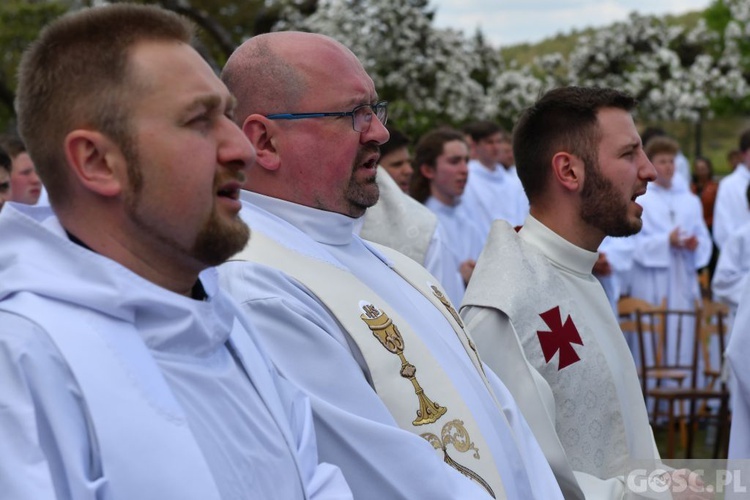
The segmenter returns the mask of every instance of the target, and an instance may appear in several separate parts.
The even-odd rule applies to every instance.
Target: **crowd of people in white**
[[[750,375],[744,361],[750,351],[750,289],[745,285],[750,268],[750,130],[740,136],[741,163],[714,188],[709,162],[697,159],[692,179],[676,142],[662,134],[639,134],[632,114],[638,102],[625,92],[609,88],[563,87],[550,90],[522,114],[511,134],[492,122],[470,123],[464,130],[436,127],[414,142],[387,126],[388,108],[359,60],[347,47],[325,35],[288,31],[255,36],[236,49],[218,77],[192,46],[196,28],[184,17],[157,7],[121,3],[78,10],[51,23],[25,53],[19,69],[18,114],[20,135],[0,139],[0,444],[0,493],[16,500],[206,499],[539,499],[711,498],[699,477],[686,469],[664,470],[664,477],[691,490],[634,492],[630,486],[635,460],[660,461],[635,363],[616,316],[616,302],[626,294],[684,309],[705,296],[697,275],[718,254],[710,292],[736,309],[728,356],[736,377],[730,458],[750,458]]]

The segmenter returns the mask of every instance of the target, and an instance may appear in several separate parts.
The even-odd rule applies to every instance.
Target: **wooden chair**
[[[681,387],[690,375],[690,369],[669,368],[661,366],[663,358],[660,339],[664,336],[663,321],[658,315],[649,315],[648,320],[639,322],[635,312],[650,313],[666,311],[666,298],[659,305],[631,296],[621,298],[618,302],[618,309],[619,321],[622,332],[627,337],[636,336],[636,342],[628,341],[631,346],[646,405],[653,404],[653,410],[649,412],[649,419],[652,425],[656,424],[661,415],[659,410],[661,401],[652,397],[648,393],[648,388],[654,385],[661,387],[668,380]],[[648,367],[644,377],[642,345],[647,352],[656,352],[657,363]],[[684,422],[680,422],[680,434],[682,447],[687,447],[687,429]],[[684,403],[680,402],[680,409],[681,415],[685,413]]]
[[[728,446],[729,429],[731,418],[728,405],[729,399],[729,393],[727,385],[722,376],[724,368],[724,353],[727,343],[729,308],[726,304],[704,299],[702,306],[702,315],[700,345],[703,362],[704,389],[711,392],[712,399],[718,399],[720,404],[718,414],[714,415],[709,406],[707,399],[702,399],[694,417],[698,420],[716,420],[717,432],[713,450],[713,458],[718,459],[722,450],[726,453]],[[719,358],[718,364],[712,359],[711,352],[712,346],[718,348]]]
[[[685,346],[694,344],[699,323],[699,310],[669,310],[664,300],[661,307],[648,311],[636,310],[636,321],[639,346],[640,373],[643,393],[647,404],[652,400],[652,407],[650,418],[652,425],[657,426],[665,417],[667,422],[667,458],[673,458],[675,446],[675,428],[679,426],[681,442],[684,449],[689,443],[689,434],[686,420],[682,417],[686,416],[685,401],[678,396],[687,388],[686,381],[692,381],[695,351],[693,346],[687,356],[682,356]]]
[[[641,299],[630,297],[623,297],[618,302],[618,310],[620,327],[624,334],[631,332],[638,336],[638,352],[634,353],[636,363],[640,365],[638,371],[642,384],[643,392],[645,397],[649,379],[672,380],[680,384],[689,377],[689,369],[668,368],[663,366],[662,340],[664,336],[664,322],[660,315],[654,314],[649,316],[646,321],[639,321],[636,313],[654,313],[666,311],[666,299],[662,300],[661,304],[656,305]],[[642,337],[649,341],[650,351],[656,353],[657,363],[649,368],[646,378],[643,374],[643,363],[641,351]]]
[[[726,340],[727,329],[728,329],[727,319],[729,315],[729,306],[723,303],[713,301],[704,299],[702,306],[701,348],[703,363],[703,374],[706,380],[706,387],[714,388],[717,381],[721,378],[723,366],[721,361],[717,366],[712,358],[710,349],[714,342],[715,337],[717,341],[716,344],[719,348],[720,355],[723,356]]]
[[[720,417],[725,419],[728,411],[728,394],[721,390],[698,385],[699,361],[702,356],[705,332],[703,317],[704,310],[697,306],[691,310],[674,310],[666,309],[643,312],[639,310],[636,313],[640,344],[641,371],[644,376],[644,394],[654,399],[656,403],[652,418],[653,423],[660,416],[658,402],[665,401],[667,406],[666,414],[667,424],[667,447],[666,458],[674,458],[675,442],[675,429],[679,426],[684,443],[687,458],[691,458],[694,438],[694,432],[688,432],[696,427],[698,419],[698,403],[714,399],[720,401]],[[683,383],[671,386],[662,384],[664,377],[653,377],[654,382],[649,385],[648,380],[654,374],[663,373],[673,371],[688,374],[682,380],[690,381],[687,385]],[[716,441],[723,440],[722,428]],[[684,403],[688,404],[689,410],[685,412]],[[683,358],[679,357],[682,350]]]
[[[627,296],[619,299],[617,305],[618,309],[619,321],[621,329],[624,333],[630,332],[637,333],[637,327],[635,313],[636,310],[646,311],[650,311],[658,308],[659,307],[644,300],[633,297]]]
[[[634,360],[638,365],[641,362],[637,352],[636,342],[631,341],[632,336],[637,339],[638,331],[636,316],[636,311],[639,310],[644,312],[662,309],[666,308],[666,300],[662,301],[662,305],[656,305],[642,299],[628,296],[619,299],[617,306],[618,310],[619,323],[621,330],[633,352]]]

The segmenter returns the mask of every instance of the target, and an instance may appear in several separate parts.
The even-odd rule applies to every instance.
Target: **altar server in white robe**
[[[750,184],[750,128],[740,134],[739,147],[743,163],[738,164],[734,170],[720,181],[715,202],[713,224],[713,240],[722,251],[725,242],[735,230],[746,223],[750,222],[750,211],[746,198],[746,192]]]
[[[445,233],[454,268],[459,272],[462,279],[462,287],[458,296],[449,296],[456,305],[461,303],[466,283],[468,283],[483,246],[482,235],[461,200],[468,177],[468,146],[462,133],[451,128],[439,128],[426,133],[420,139],[415,148],[415,160],[418,164],[412,182],[412,196],[422,203],[438,217]]]
[[[322,459],[340,466],[357,499],[471,499],[478,498],[541,499],[562,498],[548,463],[515,404],[496,376],[482,365],[454,307],[434,278],[413,260],[390,249],[364,241],[352,232],[355,223],[378,200],[377,173],[378,145],[387,140],[387,103],[379,101],[373,82],[352,52],[329,37],[311,33],[281,32],[252,37],[232,54],[221,76],[238,99],[237,120],[257,150],[258,161],[248,174],[242,215],[253,225],[252,243],[221,268],[222,284],[238,299],[255,322],[280,372],[302,386],[311,398]]]
[[[740,303],[740,299],[748,283],[750,275],[750,222],[735,230],[726,242],[720,254],[711,283],[712,292],[715,299],[730,306],[730,318],[734,317]]]
[[[629,276],[633,263],[634,242],[632,237],[616,237],[606,236],[598,249],[599,257],[593,269],[593,274],[601,283],[615,313],[617,315],[617,304],[621,296],[629,294]]]
[[[455,297],[461,297],[465,288],[460,274],[455,268],[444,228],[432,212],[409,196],[409,189],[413,172],[409,138],[389,125],[389,140],[381,146],[381,154],[376,179],[380,195],[377,203],[368,209],[364,217],[359,218],[359,235],[365,239],[391,248],[410,257],[423,266],[442,284],[450,298],[455,302]]]
[[[750,459],[750,369],[748,369],[748,359],[750,359],[750,287],[746,286],[742,295],[729,340],[726,351],[726,355],[731,371],[731,393],[732,423],[730,432],[728,459]]]
[[[10,179],[11,159],[5,152],[0,149],[0,211],[1,211],[6,201],[10,201],[12,190]]]
[[[377,203],[368,209],[365,215],[359,219],[354,230],[364,239],[386,246],[406,255],[426,268],[444,288],[447,294],[454,302],[462,297],[465,286],[460,273],[456,267],[451,249],[449,236],[435,214],[400,189],[401,188],[382,166],[378,166],[377,182],[380,195]]]
[[[707,265],[712,251],[712,240],[704,221],[702,206],[699,198],[689,190],[684,182],[673,182],[675,175],[674,158],[678,150],[678,144],[673,140],[664,136],[652,138],[645,146],[647,155],[656,168],[657,178],[639,202],[643,207],[643,228],[634,238],[635,243],[633,268],[631,275],[631,295],[657,305],[666,298],[668,309],[691,310],[702,300],[697,270]],[[682,326],[684,332],[689,332],[681,344],[680,362],[689,365],[692,359],[692,336],[694,322],[687,318]],[[673,321],[669,326],[669,335],[676,336],[678,325]],[[669,342],[670,349],[674,349],[678,342],[674,339]]]
[[[52,22],[25,54],[20,66],[17,107],[21,132],[49,190],[52,207],[6,206],[0,216],[0,425],[0,497],[15,500],[109,500],[352,499],[340,470],[318,461],[309,399],[276,372],[238,306],[219,287],[215,266],[244,246],[250,232],[239,216],[238,192],[253,158],[253,149],[230,118],[234,101],[224,85],[190,44],[194,30],[188,21],[171,12],[152,7],[120,4],[81,10]]]
[[[626,94],[610,89],[570,87],[551,90],[521,116],[514,131],[514,150],[519,176],[529,197],[531,213],[518,233],[506,222],[496,221],[465,295],[461,314],[481,354],[506,384],[521,407],[556,472],[572,470],[586,499],[629,498],[626,479],[633,459],[659,459],[634,363],[603,289],[591,272],[604,236],[626,236],[641,229],[641,206],[634,200],[645,193],[647,183],[655,179],[655,171],[644,152],[631,113],[636,101]]]
[[[498,125],[492,122],[477,122],[466,127],[465,131],[471,136],[476,157],[469,162],[469,177],[463,198],[463,203],[480,230],[485,241],[494,220],[506,220],[513,226],[521,225],[529,212],[529,201],[518,178],[516,168],[513,164],[513,155],[507,151],[512,148],[510,138]]]

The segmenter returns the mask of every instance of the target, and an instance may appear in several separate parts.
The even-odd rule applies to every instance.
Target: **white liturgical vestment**
[[[484,238],[466,210],[464,204],[459,201],[457,205],[447,205],[430,196],[425,202],[425,206],[437,216],[446,236],[446,241],[451,259],[456,269],[460,269],[461,264],[469,260],[476,261],[481,253],[484,242]],[[462,283],[460,295],[454,297],[448,293],[452,301],[457,304],[461,303],[465,288]]]
[[[309,400],[279,375],[259,348],[256,338],[235,303],[219,290],[216,269],[207,269],[199,278],[207,297],[201,301],[173,293],[141,278],[119,264],[70,240],[48,207],[5,207],[0,217],[0,371],[0,497],[16,500],[137,500],[352,499],[339,469],[318,462]]]
[[[750,459],[750,366],[747,361],[750,357],[750,287],[745,287],[733,325],[726,351],[727,359],[733,376],[731,390],[732,426],[731,424],[728,459]]]
[[[712,249],[711,238],[704,221],[700,199],[681,184],[675,184],[669,190],[655,183],[651,183],[646,194],[639,198],[639,203],[643,208],[642,220],[643,224],[641,231],[633,236],[634,243],[631,294],[654,304],[660,304],[663,298],[667,298],[669,307],[675,309],[692,309],[694,301],[701,298],[697,270],[708,264]],[[677,228],[683,238],[694,236],[698,239],[698,245],[695,251],[675,247],[670,244],[670,233]]]
[[[461,312],[483,358],[505,383],[518,402],[544,450],[568,498],[583,498],[601,499],[626,497],[625,476],[631,459],[659,459],[655,445],[634,363],[603,289],[590,272],[598,254],[574,246],[529,215],[519,234],[505,221],[496,221],[466,293]]]
[[[700,199],[688,190],[684,183],[674,182],[671,188],[665,188],[655,183],[649,184],[647,193],[638,199],[643,209],[642,217],[643,225],[641,231],[633,236],[635,247],[633,255],[634,262],[631,274],[631,295],[653,304],[659,304],[666,298],[669,309],[688,310],[694,309],[696,301],[702,301],[697,271],[708,264],[712,250],[711,237],[705,224]],[[692,334],[695,324],[691,317],[682,324],[686,336],[681,343],[677,344],[678,326],[675,321],[668,324],[670,359],[674,359],[673,350],[680,344],[680,362],[688,366],[692,360]],[[670,245],[670,233],[677,228],[683,237],[695,236],[699,243],[694,251]]]
[[[366,212],[365,216],[360,218],[357,225],[361,226],[358,233],[363,239],[377,243],[393,249],[409,257],[426,268],[438,281],[443,286],[451,300],[458,303],[463,294],[464,285],[449,248],[450,242],[436,216],[421,204],[403,192],[399,186],[382,166],[378,166],[376,180],[380,193],[378,202]]]
[[[242,215],[258,238],[238,258],[253,258],[257,262],[238,260],[221,265],[222,286],[242,302],[248,314],[265,334],[263,339],[280,372],[303,388],[312,400],[321,459],[340,466],[357,499],[466,499],[491,497],[475,476],[490,482],[496,498],[562,498],[555,479],[527,425],[504,386],[490,370],[485,374],[450,302],[427,283],[432,277],[422,268],[404,256],[366,242],[352,232],[356,220],[338,213],[323,211],[244,191]],[[480,474],[482,463],[494,463],[497,481]],[[447,409],[444,415],[430,404],[420,412],[415,411],[425,398]],[[426,414],[438,416],[430,422],[419,422]]]
[[[470,213],[485,241],[494,220],[506,220],[513,226],[521,225],[529,212],[529,203],[521,183],[514,171],[505,169],[502,165],[498,164],[494,170],[488,169],[475,159],[469,162],[469,176],[462,200],[467,212]]]
[[[621,296],[629,294],[629,276],[633,263],[634,242],[632,237],[616,237],[606,236],[599,247],[598,252],[605,255],[610,265],[611,270],[611,274],[604,276],[595,276],[600,282],[609,300],[614,312],[617,313],[617,304]]]
[[[746,223],[734,232],[728,239],[721,250],[711,283],[711,289],[715,299],[730,305],[731,317],[735,315],[743,292],[747,288],[748,278],[750,274],[750,223]]]
[[[713,239],[717,246],[721,249],[728,238],[735,230],[746,223],[750,222],[750,207],[748,203],[746,191],[750,182],[750,168],[744,164],[739,164],[734,171],[720,180],[715,202],[713,222]]]

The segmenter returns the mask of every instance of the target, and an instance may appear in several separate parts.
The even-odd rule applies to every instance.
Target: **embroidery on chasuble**
[[[555,394],[556,430],[573,469],[601,477],[613,477],[624,473],[629,453],[621,408],[611,370],[600,347],[596,332],[588,326],[585,313],[571,297],[571,292],[558,275],[559,271],[533,246],[522,240],[509,224],[497,221],[472,277],[473,282],[464,299],[463,306],[477,306],[497,309],[508,315],[516,331],[528,361],[546,380]]]
[[[302,283],[328,308],[359,348],[369,369],[374,388],[401,428],[417,434],[430,442],[446,463],[486,489],[493,498],[507,498],[495,461],[475,419],[448,375],[431,354],[428,348],[407,322],[388,306],[386,302],[349,272],[331,264],[284,247],[256,230],[252,244],[231,260],[248,260],[278,268]],[[474,345],[452,315],[461,320],[448,300],[446,305],[437,297],[445,295],[439,288],[436,293],[425,279],[421,287],[416,287],[448,319],[475,366],[481,367]],[[400,255],[399,259],[407,259],[410,267],[418,267],[408,257]]]

